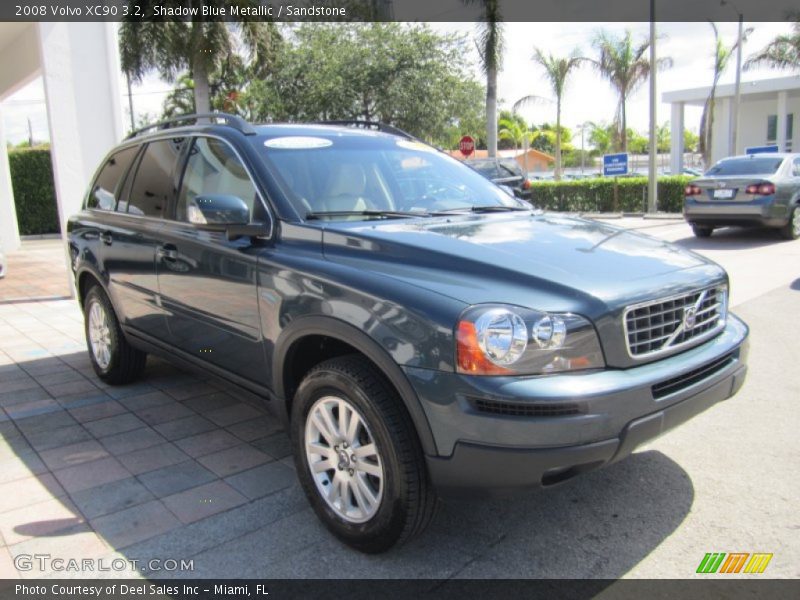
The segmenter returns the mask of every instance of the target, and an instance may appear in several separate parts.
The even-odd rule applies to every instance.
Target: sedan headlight
[[[476,375],[530,375],[598,368],[605,366],[598,338],[592,324],[583,317],[569,313],[565,314],[548,313],[513,306],[497,305],[482,305],[469,308],[462,316],[456,328],[457,371],[461,373]]]

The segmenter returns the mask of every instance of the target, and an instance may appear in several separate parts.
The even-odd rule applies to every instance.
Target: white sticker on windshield
[[[287,136],[269,139],[264,142],[264,145],[269,148],[282,149],[312,149],[328,147],[334,143],[331,140],[323,138],[306,136]]]

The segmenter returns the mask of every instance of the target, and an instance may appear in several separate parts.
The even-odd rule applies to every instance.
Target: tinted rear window
[[[783,162],[783,158],[777,157],[754,157],[728,159],[719,162],[709,169],[706,174],[710,176],[761,175],[775,174]]]
[[[118,211],[141,216],[156,217],[161,217],[174,193],[173,169],[183,140],[160,140],[149,143],[141,160],[128,198],[127,207],[120,203]]]
[[[124,175],[130,166],[138,151],[138,147],[131,147],[117,152],[108,158],[97,177],[86,201],[86,207],[91,209],[114,211],[116,206]]]

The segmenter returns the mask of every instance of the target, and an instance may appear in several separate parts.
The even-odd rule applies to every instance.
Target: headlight
[[[475,330],[480,349],[487,358],[496,365],[504,366],[512,364],[519,360],[527,347],[528,339],[527,327],[520,316],[510,311],[503,309],[491,309],[479,316],[475,322]]]
[[[460,318],[456,330],[457,372],[475,375],[531,375],[583,369],[601,368],[605,366],[598,338],[591,323],[583,317],[572,314],[552,314],[519,307],[499,305],[482,305],[469,308]]]

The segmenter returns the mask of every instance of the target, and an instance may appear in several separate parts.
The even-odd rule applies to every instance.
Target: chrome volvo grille
[[[642,358],[672,351],[678,348],[696,344],[710,337],[724,326],[727,309],[727,289],[724,285],[690,293],[638,304],[627,308],[624,315],[624,325],[629,354],[635,358]]]

